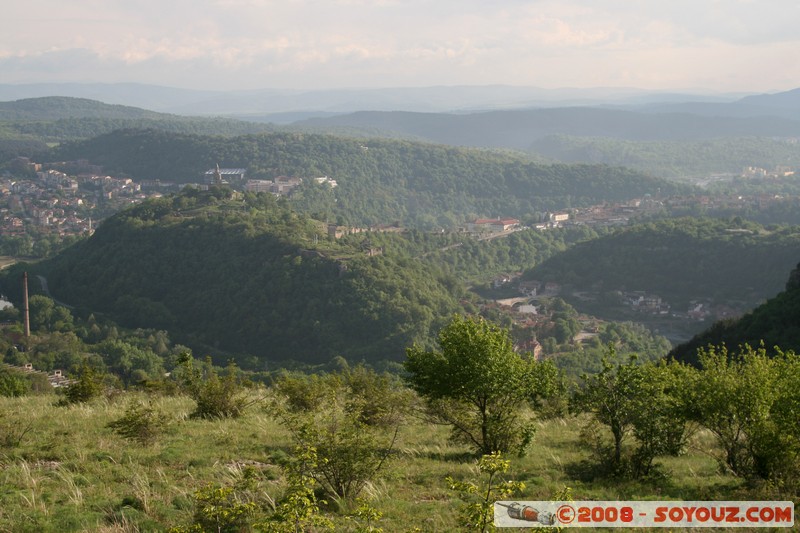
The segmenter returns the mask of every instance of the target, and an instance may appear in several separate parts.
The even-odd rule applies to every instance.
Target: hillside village
[[[202,189],[217,184],[248,192],[288,196],[304,181],[301,177],[278,176],[270,180],[249,178],[245,168],[211,168],[198,177],[197,183],[180,185],[158,180],[135,180],[107,175],[102,167],[87,160],[41,163],[20,156],[11,162],[0,180],[0,236],[16,238],[20,243],[17,256],[33,252],[24,245],[32,237],[51,236],[62,237],[90,235],[101,220],[120,210],[144,200],[177,191],[188,185]],[[494,239],[529,228],[541,231],[568,226],[612,227],[625,225],[634,219],[677,211],[768,211],[785,202],[797,202],[793,196],[763,195],[750,196],[738,195],[645,197],[622,202],[567,209],[546,213],[537,222],[527,225],[513,217],[479,218],[468,222],[456,230],[478,239]],[[743,310],[706,301],[693,301],[687,309],[674,309],[659,295],[633,291],[618,294],[618,303],[633,320],[666,319],[696,323],[740,316]],[[329,225],[327,234],[332,238],[363,232],[396,232],[405,230],[395,223],[363,228]],[[520,283],[519,291],[533,300],[542,295],[558,296],[562,289],[543,282],[532,290],[529,281]],[[519,282],[516,274],[504,274],[492,280],[496,288]],[[334,189],[338,186],[337,180],[322,176],[309,179]],[[597,294],[576,294],[569,297],[587,301],[597,300]],[[523,315],[536,311],[531,301],[521,311]],[[754,174],[754,168],[744,168],[743,176]]]

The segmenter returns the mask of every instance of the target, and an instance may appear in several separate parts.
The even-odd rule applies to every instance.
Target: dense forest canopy
[[[673,305],[686,306],[692,300],[709,299],[720,302],[740,302],[749,309],[782,290],[786,274],[796,263],[800,240],[800,228],[795,226],[767,229],[757,224],[734,219],[730,220],[682,218],[635,225],[621,229],[612,234],[581,243],[527,271],[524,277],[570,285],[577,290],[610,291],[646,291],[664,297]]]
[[[129,106],[111,105],[88,99],[53,96],[49,97],[32,98],[0,103],[0,136],[16,140],[33,139],[40,141],[57,142],[90,138],[120,129],[138,128],[143,129],[149,128],[174,132],[213,135],[240,135],[274,130],[271,125],[219,117],[191,117],[156,112]]]
[[[230,353],[246,353],[264,360],[326,361],[335,355],[346,354],[349,358],[379,360],[400,358],[405,347],[413,343],[427,344],[433,331],[459,307],[460,285],[456,280],[423,263],[386,254],[371,257],[360,245],[326,241],[323,224],[294,212],[268,194],[229,198],[231,192],[218,189],[206,194],[190,189],[180,196],[149,201],[108,219],[89,240],[77,243],[56,258],[36,265],[16,266],[9,271],[6,290],[12,295],[17,292],[20,268],[46,275],[51,293],[60,301],[112,315],[125,326],[166,328],[187,344]]]
[[[68,118],[98,118],[121,119],[144,118],[156,118],[167,115],[135,107],[119,105],[110,105],[94,100],[82,98],[52,96],[48,97],[29,98],[6,102],[0,102],[0,120],[7,121],[33,121],[56,120]]]
[[[157,179],[182,183],[199,181],[204,172],[215,165],[247,168],[248,177],[270,179],[283,175],[305,178],[306,182],[291,201],[296,207],[319,218],[361,225],[395,222],[427,228],[450,227],[469,219],[484,216],[523,216],[575,206],[630,199],[659,191],[663,194],[686,193],[692,189],[625,169],[600,165],[543,165],[505,154],[402,141],[345,139],[332,136],[282,133],[251,135],[228,138],[170,133],[154,130],[122,130],[81,142],[65,143],[52,156],[58,160],[87,159],[104,166],[108,172],[126,174],[138,179]],[[339,186],[333,190],[311,183],[313,178],[322,176],[337,180]]]
[[[403,134],[426,139],[431,142],[463,146],[527,149],[535,140],[551,135],[569,135],[581,137],[602,136],[617,139],[662,141],[688,139],[706,139],[751,136],[776,137],[794,137],[800,133],[800,121],[790,119],[785,116],[753,116],[749,117],[719,116],[703,116],[687,112],[648,113],[621,109],[576,106],[552,108],[495,110],[470,113],[428,113],[364,111],[331,117],[310,119],[295,124],[299,126],[321,128],[357,128],[368,132],[377,129],[396,134]]]
[[[569,163],[594,163],[628,167],[662,177],[696,177],[725,172],[739,174],[744,167],[760,167],[772,170],[776,165],[800,166],[800,150],[794,141],[764,137],[750,137],[718,138],[702,140],[652,140],[648,141],[615,139],[607,137],[583,137],[563,135],[554,135],[538,139],[529,148],[531,153]]]

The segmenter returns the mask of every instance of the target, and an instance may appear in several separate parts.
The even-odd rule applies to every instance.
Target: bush
[[[457,481],[448,475],[446,480],[450,489],[456,491],[465,503],[461,510],[461,525],[469,529],[483,532],[495,529],[493,523],[495,501],[506,499],[513,494],[524,490],[525,484],[521,482],[509,481],[502,481],[496,478],[506,473],[510,465],[510,461],[503,459],[499,452],[485,455],[478,461],[478,470],[481,477],[485,476],[485,480],[471,481]]]
[[[147,406],[139,402],[135,402],[129,405],[122,417],[108,424],[107,427],[111,429],[119,435],[127,439],[132,440],[144,445],[152,444],[163,432],[167,425],[168,421],[168,417],[151,406]]]
[[[360,421],[358,412],[349,411],[341,392],[337,395],[333,395],[318,409],[309,413],[293,413],[278,405],[272,405],[278,417],[291,433],[298,448],[313,449],[318,460],[309,473],[330,496],[350,501],[356,498],[366,485],[376,477],[392,452],[399,428],[392,431],[367,425]]]
[[[184,357],[181,362],[181,372],[184,389],[196,403],[195,409],[190,416],[194,418],[235,418],[241,415],[247,405],[243,387],[237,377],[237,369],[234,363],[230,363],[224,376],[220,377],[216,370],[207,359],[205,373],[194,366],[192,357]]]
[[[221,378],[214,372],[205,379],[197,388],[193,397],[197,405],[191,416],[198,418],[236,418],[242,414],[246,405],[246,401],[242,394],[242,390],[234,375],[227,375]]]
[[[354,414],[360,422],[368,426],[392,427],[397,425],[409,411],[415,399],[413,391],[404,386],[400,380],[388,374],[380,374],[360,364],[352,369],[322,375],[284,374],[276,382],[274,389],[284,401],[284,407],[294,413],[312,412],[319,409],[333,397],[337,397],[344,402],[346,411]]]
[[[287,481],[287,487],[283,497],[279,500],[274,512],[267,521],[256,526],[258,530],[273,533],[292,533],[302,531],[333,531],[333,525],[329,520],[320,514],[320,504],[325,504],[325,500],[318,500],[314,491],[315,480],[314,473],[318,468],[319,461],[316,449],[302,439],[294,448],[294,453],[284,467]]]
[[[692,388],[692,404],[694,418],[712,432],[724,453],[719,462],[736,475],[763,479],[792,490],[797,490],[800,469],[800,425],[797,414],[800,404],[800,356],[792,352],[779,352],[771,358],[762,345],[758,350],[746,345],[736,353],[729,353],[724,345],[717,347],[712,346],[698,352],[701,368],[696,386]]]
[[[67,387],[64,392],[65,396],[58,404],[65,405],[87,402],[102,395],[105,389],[103,381],[103,375],[99,373],[86,363],[84,362],[81,367],[78,379]]]
[[[11,397],[19,397],[28,393],[30,389],[30,382],[17,372],[13,372],[2,368],[0,368],[0,396]]]
[[[195,492],[195,506],[194,521],[192,525],[188,527],[183,526],[171,528],[168,533],[202,533],[206,532],[229,533],[236,533],[250,530],[252,518],[255,514],[257,509],[255,503],[240,501],[235,487],[227,486],[219,486],[209,483]]]
[[[411,409],[416,399],[414,392],[405,386],[396,378],[388,374],[379,374],[372,370],[360,365],[343,374],[343,381],[348,391],[349,396],[347,409],[356,415],[359,422],[368,426],[393,427],[399,425]]]
[[[321,375],[307,375],[298,373],[280,375],[273,388],[285,401],[285,406],[289,411],[297,413],[304,412],[310,412],[320,408],[323,403],[330,395],[333,390],[340,388],[342,384],[336,375],[332,374]]]

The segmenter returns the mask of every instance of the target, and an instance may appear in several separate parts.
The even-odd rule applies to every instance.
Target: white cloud
[[[77,0],[32,0],[6,7],[6,25],[0,37],[0,63],[5,81],[50,80],[103,76],[105,80],[156,81],[188,86],[205,79],[212,69],[221,83],[230,75],[238,85],[296,87],[311,83],[317,86],[364,86],[457,84],[538,84],[547,86],[632,85],[672,88],[703,85],[717,89],[754,90],[800,86],[800,74],[795,57],[800,41],[795,26],[800,17],[800,1],[774,0],[768,4],[745,0],[673,0],[669,2],[646,2],[638,0],[495,0],[210,0]],[[765,78],[765,64],[777,70]]]

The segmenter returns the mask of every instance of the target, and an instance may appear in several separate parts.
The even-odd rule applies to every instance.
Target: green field
[[[279,499],[284,486],[283,469],[277,464],[293,451],[291,436],[270,414],[264,403],[254,402],[240,419],[190,420],[193,402],[183,396],[148,396],[140,392],[120,392],[111,397],[69,407],[56,407],[55,395],[0,398],[0,531],[18,532],[77,531],[154,531],[192,523],[195,492],[209,482],[231,487],[249,471],[258,483],[252,490],[263,503]],[[685,456],[660,460],[662,473],[645,482],[614,479],[589,479],[591,470],[590,452],[582,445],[580,430],[585,419],[567,418],[539,422],[534,442],[525,458],[510,457],[512,466],[506,478],[525,482],[526,488],[515,497],[521,500],[546,500],[565,487],[571,487],[574,500],[637,500],[641,499],[712,500],[784,499],[778,492],[746,484],[741,479],[721,473],[715,458],[714,441],[708,433],[696,433]],[[462,503],[444,480],[449,475],[457,479],[476,479],[475,461],[466,448],[447,444],[448,429],[411,417],[401,428],[394,453],[383,470],[361,494],[384,517],[374,525],[386,531],[458,531],[457,516]],[[146,446],[127,441],[105,426],[111,421],[120,418],[131,401],[142,400],[169,416],[169,428],[154,444]],[[330,502],[321,509],[334,523],[337,531],[357,531],[360,524],[345,515],[351,506]],[[266,389],[251,390],[254,399],[270,395]]]

